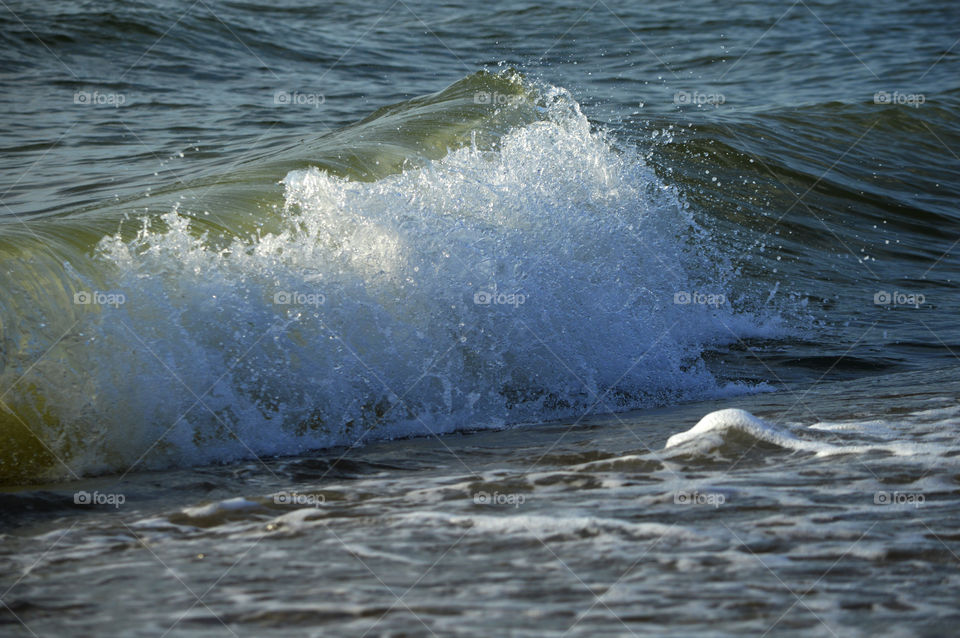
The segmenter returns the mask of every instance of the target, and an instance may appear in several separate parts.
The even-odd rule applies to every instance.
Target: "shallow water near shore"
[[[613,635],[669,632],[676,635],[941,635],[957,622],[956,524],[960,521],[957,368],[927,373],[910,373],[776,393],[500,431],[397,441],[294,458],[128,476],[118,483],[109,477],[5,495],[3,553],[18,577],[3,624],[16,632],[15,614],[40,635],[69,628],[71,635],[93,635],[107,618],[117,633],[140,636],[171,634],[218,635],[228,630],[239,635],[385,635],[412,634]],[[692,427],[703,414],[735,405],[769,419],[766,433],[721,428],[678,446],[663,448],[669,436]],[[93,495],[124,494],[122,505],[66,505],[77,490]],[[807,408],[783,419],[801,395]],[[147,599],[138,588],[146,578],[152,583]]]

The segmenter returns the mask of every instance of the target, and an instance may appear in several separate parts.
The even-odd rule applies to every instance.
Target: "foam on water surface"
[[[772,445],[786,450],[810,452],[820,457],[878,452],[904,457],[940,457],[944,448],[935,440],[902,441],[902,433],[896,423],[880,419],[843,422],[818,422],[804,428],[818,438],[805,438],[797,435],[788,426],[772,424],[740,408],[728,408],[708,413],[691,429],[670,436],[663,449],[682,454],[709,457],[725,450],[738,450],[742,453],[757,448],[758,444]],[[854,444],[839,436],[852,433],[872,436],[876,442]],[[922,413],[907,414],[902,418],[910,420]]]
[[[733,307],[728,285],[734,274],[675,189],[661,180],[639,155],[596,131],[563,89],[539,89],[540,120],[518,125],[492,142],[462,146],[437,159],[418,158],[404,169],[367,182],[348,179],[314,167],[290,172],[281,180],[286,206],[274,230],[224,243],[201,234],[185,205],[163,215],[161,225],[145,222],[135,236],[118,232],[99,241],[96,276],[74,270],[73,287],[124,294],[123,304],[79,306],[80,334],[32,370],[30,391],[12,400],[21,418],[31,422],[44,445],[74,473],[205,463],[258,455],[293,454],[312,448],[548,420],[592,410],[614,411],[766,389],[718,383],[699,357],[704,348],[753,335],[771,335],[771,325]],[[4,476],[18,475],[17,450],[2,462]],[[45,468],[20,471],[68,474],[52,457]],[[692,296],[724,303],[690,303]]]
[[[755,439],[775,444],[781,447],[796,447],[803,442],[788,431],[774,427],[745,410],[734,408],[728,408],[707,414],[691,429],[671,436],[664,447],[669,448],[696,442],[699,446],[708,445],[719,447],[730,435],[740,433]]]

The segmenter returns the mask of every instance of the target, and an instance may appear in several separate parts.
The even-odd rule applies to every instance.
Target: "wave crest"
[[[728,280],[732,277],[674,188],[661,181],[637,154],[618,148],[601,132],[594,131],[577,104],[563,89],[526,86],[518,95],[535,95],[487,110],[491,126],[476,122],[472,110],[470,144],[455,146],[439,157],[417,156],[403,171],[385,171],[371,182],[312,167],[288,172],[283,180],[284,206],[267,229],[250,238],[215,241],[179,208],[146,222],[135,236],[116,232],[98,242],[94,274],[69,269],[67,293],[94,287],[124,295],[124,304],[75,304],[63,308],[78,319],[77,334],[58,345],[8,402],[33,432],[21,433],[0,453],[0,474],[6,479],[200,463],[390,438],[544,420],[588,411],[614,411],[708,396],[720,390],[699,357],[705,345],[729,341],[751,330],[751,317],[736,313],[728,300]],[[457,120],[470,92],[451,86],[446,116],[461,131],[464,120]],[[506,133],[504,110],[522,110]],[[370,147],[373,141],[355,129],[356,143]],[[435,95],[428,108],[435,114],[444,107]],[[16,425],[3,416],[2,428],[9,434]]]

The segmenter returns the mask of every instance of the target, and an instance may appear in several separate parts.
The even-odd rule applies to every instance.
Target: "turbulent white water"
[[[176,211],[166,214],[164,231],[144,229],[134,240],[106,237],[98,248],[106,276],[89,287],[123,295],[123,304],[92,306],[83,317],[83,342],[69,345],[69,384],[52,375],[40,375],[36,390],[57,410],[48,443],[77,472],[220,460],[388,438],[543,420],[586,411],[611,411],[714,395],[722,390],[699,358],[703,347],[770,330],[731,306],[730,270],[675,191],[630,151],[618,150],[589,124],[567,93],[552,88],[544,97],[544,119],[507,133],[492,150],[469,146],[374,182],[348,181],[315,169],[290,172],[282,182],[286,200],[282,230],[215,249]]]

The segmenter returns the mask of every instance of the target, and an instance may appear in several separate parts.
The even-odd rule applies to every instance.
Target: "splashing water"
[[[544,420],[582,412],[620,410],[714,395],[721,389],[699,358],[704,347],[762,329],[758,321],[730,307],[728,286],[732,273],[677,194],[631,151],[617,148],[605,134],[593,130],[576,103],[563,89],[527,87],[538,117],[496,137],[479,125],[468,142],[435,159],[421,157],[371,182],[341,177],[315,167],[293,170],[282,180],[285,202],[276,230],[222,241],[198,230],[198,223],[176,207],[158,219],[144,220],[137,235],[111,234],[97,243],[94,275],[68,265],[68,287],[101,295],[90,303],[70,306],[80,326],[30,377],[29,389],[10,402],[45,445],[31,457],[24,443],[2,457],[4,477],[65,472],[59,458],[75,473],[218,461],[253,455],[292,454],[310,448]]]

